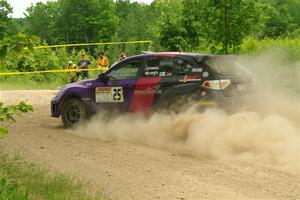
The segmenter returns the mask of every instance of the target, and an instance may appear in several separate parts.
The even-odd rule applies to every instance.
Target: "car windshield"
[[[248,70],[247,70],[238,63],[236,59],[232,57],[222,56],[217,56],[215,57],[211,57],[210,59],[206,60],[206,63],[212,68],[222,75],[244,75],[249,73]]]

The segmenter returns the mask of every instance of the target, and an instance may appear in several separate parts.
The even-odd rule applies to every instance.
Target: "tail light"
[[[229,79],[224,79],[220,80],[210,80],[203,82],[202,86],[206,88],[212,89],[215,90],[223,90],[227,88],[231,83],[231,80]]]

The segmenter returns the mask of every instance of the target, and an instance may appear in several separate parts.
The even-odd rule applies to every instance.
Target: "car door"
[[[173,67],[173,63],[174,57],[149,56],[145,61],[142,68],[141,72],[141,76],[137,81],[130,108],[130,112],[142,112],[147,113],[151,111],[151,110],[156,108],[153,106],[160,104],[162,97],[170,93],[172,86],[174,82],[173,73],[174,68]]]
[[[96,103],[99,107],[107,109],[111,111],[115,110],[122,111],[128,111],[138,77],[140,76],[140,72],[141,66],[144,60],[140,58],[138,59],[130,59],[120,63],[119,65],[115,66],[113,70],[109,71],[107,74],[108,78],[108,82],[100,82],[96,85],[95,90],[95,99]]]

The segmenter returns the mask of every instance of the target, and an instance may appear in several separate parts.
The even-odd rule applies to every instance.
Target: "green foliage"
[[[8,4],[6,0],[0,0],[0,40],[2,40],[4,36],[5,36],[9,26],[10,20],[11,19],[7,16],[11,13],[12,13],[12,7]]]
[[[281,0],[274,0],[272,1],[268,1],[262,4],[263,11],[263,19],[264,27],[262,30],[260,37],[263,38],[267,37],[270,38],[274,38],[282,36],[286,36],[288,32],[292,30],[293,26],[292,22],[293,20],[290,14],[284,5],[285,3]]]
[[[145,14],[147,6],[140,4],[136,2],[132,3],[131,4],[129,0],[120,0],[116,1],[116,13],[119,19],[119,21],[116,39],[117,39],[121,41],[140,40],[144,40],[147,36],[147,32],[143,30],[148,25],[143,23],[147,20],[147,16]]]
[[[7,128],[1,127],[0,128],[0,139],[4,137],[8,134],[8,132]]]
[[[15,116],[20,116],[24,113],[26,113],[34,110],[32,106],[25,103],[26,102],[21,102],[17,105],[3,106],[3,104],[4,103],[0,102],[0,122],[12,121],[15,122]],[[0,138],[4,137],[7,133],[7,128],[1,127],[0,128]]]
[[[162,1],[154,1],[152,8],[157,15],[158,15],[158,19],[159,23],[157,24],[159,33],[158,37],[159,43],[162,47],[163,50],[174,51],[181,51],[187,49],[188,44],[186,36],[188,31],[182,26],[183,14],[183,7],[182,0],[176,0],[172,1],[168,0]]]
[[[59,43],[76,43],[87,42],[110,41],[116,30],[118,22],[118,18],[115,12],[115,3],[111,0],[84,0],[86,1],[78,0],[60,0],[56,1],[49,1],[45,3],[40,2],[35,5],[28,8],[26,20],[28,24],[26,28],[27,32],[31,34],[37,35],[50,44]]]
[[[16,156],[15,158],[11,159],[0,150],[0,200],[15,200],[20,199],[24,200],[35,199],[46,199],[50,200],[63,199],[67,199],[71,200],[76,199],[102,199],[100,194],[93,195],[89,195],[85,188],[85,185],[81,184],[76,180],[72,178],[62,174],[53,174],[53,172],[50,176],[48,171],[37,166],[31,163],[27,163]]]
[[[283,6],[286,10],[288,14],[289,13],[292,19],[292,21],[295,26],[295,27],[299,27],[300,25],[300,14],[299,10],[300,6],[300,0],[284,0],[286,1],[281,1],[282,4],[283,2]]]
[[[74,43],[108,41],[112,40],[120,41],[152,39],[154,43],[153,50],[174,51],[200,51],[216,53],[234,53],[239,52],[239,46],[245,38],[250,36],[261,39],[285,37],[299,29],[300,0],[220,0],[216,1],[206,0],[154,0],[150,5],[124,0],[105,0],[101,1],[97,0],[58,0],[45,3],[40,2],[28,8],[24,25],[26,32],[30,35],[37,35],[49,44],[60,43]],[[127,51],[129,55],[143,50],[148,46],[129,46],[121,45],[116,47],[106,46],[97,48],[89,47],[85,49],[91,55],[96,55],[98,50],[108,52],[109,56],[114,59],[121,52]],[[24,65],[31,65],[31,60],[25,57]],[[7,50],[7,46],[3,46],[0,53],[4,54]]]
[[[22,193],[18,191],[18,187],[16,183],[13,181],[8,181],[7,179],[3,178],[1,178],[0,181],[0,200],[13,200],[17,199],[28,200],[30,199],[26,194],[22,194]]]
[[[239,53],[245,54],[246,53],[258,53],[264,51],[278,49],[282,51],[287,55],[286,59],[290,62],[292,62],[296,61],[300,59],[300,37],[293,39],[286,38],[280,39],[267,39],[259,40],[253,37],[249,37],[244,40],[244,41],[242,45],[240,45],[240,49]]]
[[[297,39],[300,35],[300,0],[220,0],[216,1],[206,0],[154,0],[150,5],[126,0],[89,0],[85,1],[77,0],[67,0],[49,1],[45,3],[40,2],[28,8],[26,18],[10,20],[7,16],[11,10],[9,5],[4,0],[0,0],[0,5],[5,9],[0,10],[0,28],[3,23],[11,30],[6,30],[4,36],[8,33],[15,33],[0,40],[0,71],[39,71],[66,68],[67,61],[72,60],[75,64],[79,59],[79,52],[86,51],[93,62],[92,67],[97,67],[96,59],[98,52],[103,51],[107,54],[110,65],[118,60],[119,53],[124,52],[129,56],[146,50],[161,51],[181,51],[215,53],[221,54],[236,53],[247,53],[255,50],[266,49],[267,46],[284,48],[292,56],[298,57]],[[0,77],[0,87],[10,87],[27,83],[34,88],[44,88],[43,83],[48,83],[51,88],[68,83],[72,74],[64,74],[41,74],[11,77]],[[149,39],[154,42],[152,46],[146,45],[124,45],[90,46],[82,48],[32,49],[38,45],[111,41],[145,40]],[[97,72],[91,74],[96,76]]]
[[[60,13],[60,6],[58,2],[56,1],[49,1],[46,3],[38,2],[37,4],[33,6],[33,5],[27,8],[27,16],[25,20],[28,24],[26,27],[27,34],[36,35],[45,40],[49,43],[56,43],[60,41],[60,40],[55,39],[57,38],[57,33],[59,36],[59,31],[56,25],[60,16],[59,11]]]
[[[237,0],[230,0],[232,1],[224,0],[217,1],[199,0],[200,1],[192,0],[183,1],[184,9],[184,21],[183,25],[187,31],[188,35],[186,37],[193,50],[198,46],[202,46],[200,47],[206,50],[208,46],[211,52],[218,53],[230,53],[235,52],[237,47],[246,35],[253,34],[260,25],[258,16],[260,16],[262,11],[259,7],[259,4],[254,0],[245,1]]]
[[[33,47],[40,43],[40,39],[36,36],[30,36],[25,34],[19,33],[18,34],[8,37],[4,38],[0,43],[0,59],[1,57],[0,63],[4,61],[3,60],[8,54],[13,55],[14,58],[18,58],[23,61],[23,57],[30,56],[32,51],[33,51]],[[2,65],[7,66],[7,65],[8,64],[4,63]]]

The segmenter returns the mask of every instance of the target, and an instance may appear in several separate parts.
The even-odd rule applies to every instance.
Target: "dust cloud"
[[[155,113],[150,116],[146,116],[139,114],[123,114],[113,118],[107,119],[103,113],[96,116],[86,124],[75,129],[73,133],[84,137],[95,138],[106,141],[137,143],[153,147],[174,150],[203,159],[211,159],[216,160],[229,159],[233,159],[283,165],[290,164],[299,166],[299,157],[300,148],[299,133],[300,127],[299,88],[300,62],[285,62],[286,58],[282,52],[278,50],[259,55],[243,57],[238,58],[240,64],[252,71],[256,79],[255,94],[247,100],[247,108],[238,112],[229,114],[220,109],[212,108],[200,113],[196,108],[192,107],[186,111],[178,114],[174,114]]]

